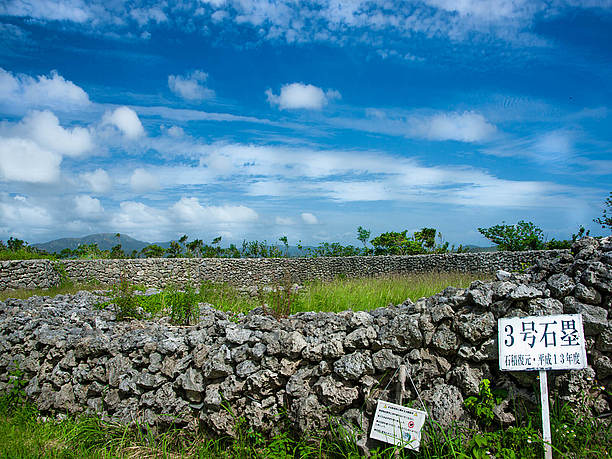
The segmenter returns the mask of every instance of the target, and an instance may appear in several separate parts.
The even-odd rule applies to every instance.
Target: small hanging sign
[[[582,369],[587,367],[585,341],[583,329],[582,316],[579,314],[569,315],[538,316],[518,318],[502,318],[498,320],[499,342],[499,365],[501,371],[520,371]]]
[[[428,413],[389,402],[378,400],[375,414],[370,434],[370,438],[418,451],[420,446],[421,438],[421,431]]]

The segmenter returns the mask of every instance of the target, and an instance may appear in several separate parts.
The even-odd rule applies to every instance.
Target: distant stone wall
[[[182,285],[208,280],[226,282],[241,286],[275,284],[287,279],[293,282],[302,282],[313,279],[329,280],[341,274],[351,278],[373,276],[394,273],[431,272],[464,272],[493,273],[499,269],[514,271],[533,264],[539,259],[555,259],[569,250],[552,250],[546,251],[466,253],[462,254],[438,254],[407,256],[390,256],[299,258],[236,259],[214,258],[197,259],[191,258],[132,259],[110,260],[65,260],[58,262],[43,260],[0,261],[0,290],[22,288],[49,287],[60,283],[60,272],[54,265],[61,264],[70,278],[78,283],[96,279],[103,284],[112,284],[123,276],[132,282],[153,287],[163,287],[171,283]]]
[[[202,304],[199,322],[192,326],[172,326],[166,319],[116,321],[112,309],[98,310],[93,306],[100,299],[89,292],[0,302],[0,392],[7,390],[17,364],[24,373],[25,391],[42,413],[93,413],[124,424],[146,424],[155,429],[172,425],[194,429],[201,427],[221,435],[233,434],[236,419],[244,418],[255,430],[271,434],[289,425],[302,434],[328,428],[330,422],[339,423],[356,434],[363,451],[377,399],[393,401],[397,395],[395,381],[389,381],[400,364],[406,365],[433,419],[445,428],[457,422],[476,427],[476,421],[463,405],[464,398],[476,394],[480,380],[490,378],[493,387],[505,387],[510,395],[494,410],[496,422],[506,427],[515,424],[514,402],[538,409],[533,390],[538,372],[500,372],[498,363],[497,318],[568,313],[583,315],[588,365],[586,370],[549,372],[550,393],[572,403],[572,407],[606,418],[610,415],[611,396],[602,387],[612,387],[612,366],[612,237],[603,240],[583,239],[557,259],[541,258],[525,275],[499,271],[494,282],[475,281],[468,289],[448,288],[436,296],[367,312],[301,313],[279,320],[255,310],[247,315],[231,316]],[[130,262],[142,265],[183,266],[203,260]],[[289,261],[249,260],[238,266],[278,266]],[[420,407],[416,394],[409,383],[407,399]],[[332,263],[341,260],[324,260],[317,263]]]

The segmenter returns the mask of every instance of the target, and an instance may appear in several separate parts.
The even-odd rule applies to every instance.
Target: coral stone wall
[[[395,400],[394,384],[388,384],[399,364],[406,364],[432,417],[444,427],[456,421],[476,425],[462,403],[466,397],[476,394],[479,381],[489,377],[493,387],[507,387],[510,399],[521,399],[527,404],[538,404],[533,391],[535,373],[498,371],[497,318],[581,312],[587,341],[588,368],[584,370],[551,372],[549,382],[552,393],[598,415],[610,415],[610,396],[602,388],[612,385],[612,330],[609,313],[612,306],[612,238],[598,240],[588,238],[577,242],[571,251],[555,259],[541,258],[525,275],[498,271],[494,282],[475,281],[468,289],[447,288],[438,295],[368,312],[299,313],[280,321],[256,311],[244,316],[230,316],[203,305],[198,325],[175,327],[162,320],[116,322],[111,310],[94,310],[95,297],[91,293],[0,302],[0,391],[7,389],[16,365],[25,372],[27,394],[43,412],[95,413],[122,423],[144,422],[156,428],[171,424],[193,428],[201,426],[220,434],[232,434],[236,418],[243,418],[258,431],[271,433],[283,428],[283,419],[302,434],[328,425],[330,419],[352,429],[364,444],[377,398]],[[507,401],[495,409],[496,420],[507,426],[515,421]],[[409,400],[418,400],[409,385]]]
[[[301,282],[312,279],[331,279],[340,274],[350,277],[360,277],[396,273],[447,271],[494,273],[498,269],[513,271],[534,263],[539,259],[552,259],[570,251],[564,250],[545,251],[465,253],[467,254],[439,254],[408,256],[347,257],[253,259],[238,259],[210,258],[204,259],[182,258],[175,259],[63,260],[61,264],[70,278],[75,281],[87,281],[95,279],[104,284],[114,283],[123,275],[132,282],[161,288],[169,283],[181,285],[192,282],[198,283],[204,280],[222,281],[241,286],[259,285],[280,282],[287,278],[294,282]],[[60,273],[53,267],[59,263],[46,260],[23,260],[19,261],[0,261],[0,289],[48,287],[60,283]]]

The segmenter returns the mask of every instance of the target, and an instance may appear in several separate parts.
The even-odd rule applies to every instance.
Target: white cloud
[[[5,194],[0,194],[0,220],[4,224],[8,226],[8,233],[15,233],[32,228],[36,230],[47,227],[53,223],[53,219],[47,210],[43,207],[31,203],[29,199],[23,196],[19,195],[12,197],[12,198]]]
[[[244,223],[254,221],[258,219],[258,214],[251,208],[241,205],[235,206],[231,205],[219,206],[202,206],[197,198],[193,197],[190,198],[184,197],[171,207],[171,211],[182,221],[189,224],[216,223]]]
[[[205,84],[209,74],[199,70],[196,70],[185,76],[175,75],[168,75],[168,85],[171,91],[184,99],[191,101],[200,101],[206,99],[210,99],[214,97],[214,91],[206,87]]]
[[[283,217],[277,216],[275,219],[275,223],[278,225],[284,226],[288,226],[295,225],[295,222],[293,218],[289,217]]]
[[[310,213],[302,213],[301,216],[303,222],[310,225],[314,225],[319,223],[318,219],[314,214]]]
[[[145,170],[141,168],[137,168],[133,173],[130,179],[130,185],[133,190],[137,192],[144,192],[153,191],[159,189],[160,185],[158,178]]]
[[[135,8],[130,11],[130,17],[134,19],[140,26],[143,26],[150,22],[162,23],[168,21],[168,17],[166,15],[163,10],[158,7],[152,7],[148,8]]]
[[[398,110],[394,111],[386,111],[382,109],[370,108],[365,110],[366,118],[346,118],[338,117],[329,119],[330,123],[336,126],[370,132],[401,136],[409,138],[420,138],[429,140],[440,141],[452,140],[466,142],[480,142],[492,139],[497,132],[496,126],[490,122],[481,114],[473,111],[455,112],[422,113],[422,110],[406,112]]]
[[[136,112],[130,108],[125,106],[122,106],[111,112],[106,112],[103,118],[103,125],[112,125],[119,129],[128,139],[136,139],[142,136],[145,132],[141,122]]]
[[[310,84],[296,83],[282,85],[279,95],[275,95],[271,89],[266,90],[266,96],[270,105],[276,105],[281,109],[299,109],[320,110],[332,100],[337,99],[341,97],[339,92],[335,90],[329,90],[325,92],[320,88]]]
[[[139,237],[145,240],[153,240],[158,238],[166,231],[171,222],[166,215],[165,212],[146,205],[140,202],[130,201],[125,201],[120,203],[120,207],[119,211],[114,213],[109,225],[115,231],[128,232],[135,237]]]
[[[35,78],[24,74],[15,74],[0,68],[0,107],[11,113],[23,113],[30,108],[45,107],[61,110],[68,110],[72,108],[89,106],[91,103],[87,94],[82,88],[65,79],[55,71],[51,72],[49,76],[41,75]]]
[[[570,132],[562,131],[553,131],[543,135],[536,141],[535,146],[536,151],[542,155],[544,159],[563,159],[568,157],[572,154],[573,148],[573,136]]]
[[[110,177],[106,171],[102,169],[97,169],[93,172],[89,172],[81,174],[82,179],[87,183],[91,190],[96,193],[104,193],[110,190],[112,186],[112,182]]]
[[[80,217],[87,218],[97,217],[103,214],[104,210],[99,200],[86,195],[80,195],[74,197],[75,209],[76,212]]]
[[[18,138],[4,138],[0,137],[0,178],[7,181],[15,181],[35,183],[49,183],[57,181],[60,175],[60,164],[63,158],[59,154],[42,148],[31,140]]]
[[[40,147],[70,156],[79,156],[93,148],[92,138],[89,130],[81,127],[67,128],[63,128],[60,124],[58,118],[51,112],[47,110],[43,111],[34,111],[30,113],[15,127],[14,132],[24,138],[28,138],[34,140]]]
[[[65,20],[80,23],[85,22],[91,18],[91,13],[86,5],[80,0],[38,0],[34,2],[25,0],[15,0],[0,6],[0,13],[15,16],[28,16],[33,18],[60,21]]]
[[[496,127],[488,122],[481,114],[470,111],[460,113],[441,113],[419,121],[415,119],[415,123],[411,130],[413,135],[431,140],[452,140],[466,142],[474,142],[486,140],[492,136],[496,131]]]

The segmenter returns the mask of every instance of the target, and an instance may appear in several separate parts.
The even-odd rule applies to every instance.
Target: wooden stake
[[[547,378],[547,373],[544,369],[539,371],[540,387],[540,393],[542,412],[542,418],[543,440],[545,444],[545,459],[552,459],[552,441],[550,425],[549,400]]]

